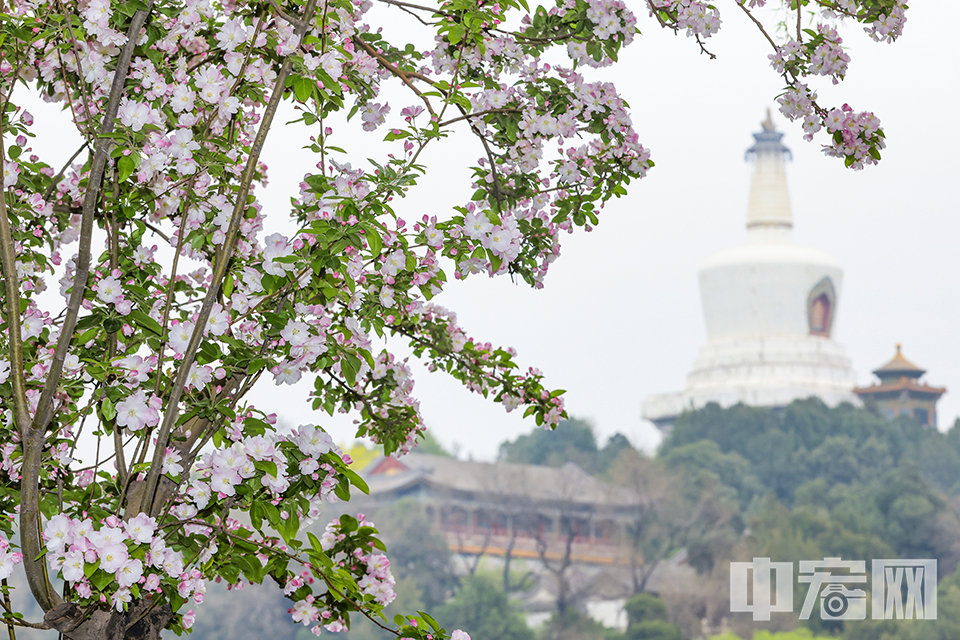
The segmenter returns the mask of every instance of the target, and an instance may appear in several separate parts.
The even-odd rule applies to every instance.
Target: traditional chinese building
[[[896,353],[890,361],[872,372],[881,381],[868,387],[859,387],[853,390],[868,407],[875,407],[880,414],[891,420],[899,416],[910,416],[922,424],[937,428],[936,403],[947,390],[942,387],[932,387],[919,379],[927,372],[908,360],[901,354],[901,344],[896,344]]]
[[[484,463],[411,452],[400,459],[384,458],[373,462],[364,475],[370,490],[370,498],[379,504],[388,504],[403,498],[412,498],[423,502],[436,530],[446,536],[450,550],[463,555],[504,556],[509,553],[514,558],[540,558],[541,551],[549,559],[560,559],[566,552],[569,543],[572,562],[592,564],[613,564],[622,554],[627,527],[635,517],[640,498],[625,488],[601,482],[571,462],[559,468],[522,464]]]
[[[754,165],[746,220],[747,244],[719,252],[705,261],[699,275],[702,305],[709,339],[695,363],[684,391],[651,396],[642,403],[642,415],[667,431],[682,411],[699,408],[713,401],[725,407],[741,403],[753,406],[782,407],[797,399],[815,396],[832,406],[843,402],[860,403],[852,391],[857,379],[842,346],[833,339],[843,270],[833,258],[817,249],[798,246],[792,243],[793,220],[787,187],[785,161],[792,154],[782,142],[783,134],[776,131],[769,115],[745,155]]]
[[[399,459],[379,457],[362,472],[369,489],[369,496],[351,498],[356,507],[376,509],[406,498],[422,503],[435,531],[443,535],[461,571],[472,571],[482,559],[487,569],[501,570],[507,565],[533,577],[533,586],[517,597],[531,627],[540,625],[556,610],[560,573],[564,576],[566,594],[578,594],[586,613],[601,623],[624,631],[627,621],[623,605],[635,589],[630,532],[638,530],[638,520],[645,514],[643,497],[625,488],[601,482],[571,462],[559,468],[521,464],[475,462],[412,452]],[[690,590],[696,583],[696,572],[687,564],[685,551],[655,565],[645,582],[646,589],[655,592]]]

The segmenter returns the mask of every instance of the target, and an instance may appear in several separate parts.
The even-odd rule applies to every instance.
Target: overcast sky
[[[568,413],[591,421],[601,439],[620,431],[638,445],[654,449],[660,438],[654,426],[640,418],[640,401],[649,394],[680,390],[706,337],[697,282],[698,266],[713,252],[745,242],[745,219],[751,169],[743,154],[782,85],[766,60],[769,46],[741,13],[726,4],[721,32],[709,42],[717,60],[699,54],[694,41],[662,30],[648,16],[639,16],[642,35],[602,77],[615,81],[630,104],[636,128],[657,164],[647,178],[632,185],[628,196],[607,206],[596,231],[565,236],[562,254],[539,292],[501,278],[476,277],[453,283],[437,301],[458,312],[461,323],[474,337],[517,348],[521,366],[539,366],[551,386],[565,389]],[[888,146],[881,164],[856,173],[820,153],[820,144],[803,142],[800,127],[773,115],[795,157],[787,169],[797,243],[827,251],[845,267],[834,337],[849,353],[860,384],[871,383],[870,371],[889,359],[900,341],[907,357],[929,370],[928,382],[952,389],[939,403],[941,429],[951,425],[960,411],[960,250],[960,205],[958,201],[960,132],[954,115],[960,99],[956,78],[960,55],[943,26],[960,22],[960,3],[941,0],[912,5],[904,37],[893,45],[875,43],[853,24],[842,30],[852,61],[846,81],[835,87],[826,82],[815,83],[825,106],[849,105],[878,113],[887,134]],[[535,428],[533,423],[461,388],[455,381],[417,366],[417,391],[427,425],[442,442],[478,459],[493,459],[499,442]],[[474,158],[481,151],[465,134],[425,159],[433,168],[429,179],[397,208],[411,219],[424,213],[448,215],[449,207],[470,197],[461,154]],[[265,153],[270,167],[284,167],[297,143],[293,138],[274,137]],[[272,171],[271,192],[287,197],[303,169]],[[309,389],[277,389],[270,383],[262,398],[275,398],[277,390],[291,396],[287,407],[297,406]],[[340,439],[349,437],[349,428],[335,420],[331,426]],[[310,420],[305,413],[289,411],[289,421]],[[394,112],[412,100],[395,101]]]
[[[622,55],[621,64],[596,75],[615,82],[631,106],[635,126],[657,165],[646,179],[633,183],[628,196],[609,204],[596,231],[565,236],[562,254],[539,292],[500,278],[475,277],[451,284],[438,302],[454,310],[470,336],[517,348],[519,364],[543,369],[549,386],[565,389],[568,413],[591,421],[602,440],[617,431],[650,450],[660,441],[655,427],[640,419],[640,403],[646,395],[680,390],[706,337],[697,282],[698,266],[715,251],[744,243],[750,169],[743,154],[783,85],[766,61],[770,46],[731,3],[721,3],[723,29],[708,43],[718,59],[708,61],[692,40],[662,30],[650,17],[639,15],[642,34]],[[795,158],[788,171],[796,243],[827,251],[845,267],[833,337],[848,350],[860,384],[871,383],[870,371],[890,358],[898,341],[908,358],[929,370],[927,381],[950,389],[939,405],[941,429],[950,426],[960,412],[960,250],[960,206],[958,202],[960,129],[955,115],[960,96],[956,78],[960,56],[946,26],[960,23],[960,2],[931,0],[911,6],[904,36],[894,45],[874,43],[853,24],[841,30],[853,61],[845,83],[814,82],[824,106],[849,105],[878,113],[887,134],[888,147],[880,165],[855,173],[821,154],[819,143],[805,143],[799,126],[773,116]],[[534,428],[534,423],[467,392],[452,380],[416,366],[417,391],[427,425],[442,442],[478,459],[493,459],[499,443]],[[431,175],[397,208],[409,221],[426,213],[445,216],[472,193],[464,161],[481,155],[470,135],[457,135],[425,156]],[[301,150],[304,129],[292,127],[269,138],[263,157],[271,168],[271,185],[261,196],[271,212],[284,213],[301,177],[317,160]],[[264,410],[276,410],[287,423],[315,422],[328,427],[339,441],[350,440],[349,422],[311,413],[306,399],[310,384],[277,388],[267,379],[253,398]],[[364,152],[382,132],[360,139],[340,138],[339,145]],[[393,101],[393,117],[413,99]],[[37,141],[38,150],[51,149],[49,142]],[[61,138],[53,143],[69,154]],[[51,112],[34,104],[41,117]]]

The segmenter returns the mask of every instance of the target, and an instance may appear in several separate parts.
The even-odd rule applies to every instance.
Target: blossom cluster
[[[806,42],[791,40],[777,49],[776,53],[770,55],[771,65],[781,74],[789,72],[795,77],[806,75],[819,75],[831,77],[835,85],[842,80],[846,73],[850,57],[842,48],[842,39],[835,28],[826,24],[819,24],[816,32],[808,31],[813,35],[812,39]]]
[[[720,15],[716,8],[709,4],[695,0],[647,0],[652,13],[656,14],[667,27],[686,30],[686,36],[709,38],[719,31],[721,22]]]
[[[378,610],[392,602],[397,597],[394,590],[395,580],[390,570],[390,563],[386,556],[374,549],[375,542],[369,539],[369,535],[376,531],[372,522],[367,521],[362,513],[355,518],[345,515],[329,523],[319,539],[311,534],[312,554],[322,553],[336,564],[332,566],[341,570],[355,582],[359,590],[359,597]],[[316,636],[324,629],[334,632],[344,631],[347,627],[342,600],[317,598],[309,588],[317,576],[322,575],[317,566],[307,563],[301,572],[289,571],[284,581],[283,593],[295,603],[288,611],[294,621],[307,626],[317,623],[311,630]]]
[[[165,538],[158,534],[156,519],[141,513],[126,522],[112,515],[99,522],[98,529],[90,518],[73,518],[60,514],[49,519],[43,529],[48,559],[52,566],[68,584],[81,602],[99,601],[107,602],[118,611],[123,612],[134,597],[141,597],[148,593],[162,593],[164,585],[175,589],[181,598],[192,599],[198,604],[203,601],[205,583],[199,571],[187,570],[182,552],[167,546]]]
[[[225,499],[236,495],[236,486],[249,479],[259,475],[259,485],[275,496],[280,496],[290,487],[293,479],[288,472],[290,461],[278,444],[282,442],[290,442],[303,456],[295,467],[298,473],[321,483],[322,491],[321,499],[332,491],[332,481],[320,480],[319,471],[323,471],[325,476],[333,473],[333,469],[322,456],[332,451],[340,452],[327,433],[313,425],[302,425],[289,436],[280,436],[268,431],[263,435],[248,436],[235,442],[226,441],[211,452],[201,454],[196,461],[194,478],[186,490],[187,498],[195,507],[181,514],[182,518],[191,517],[199,510],[206,508],[211,499]],[[236,437],[242,434],[235,432],[230,435]]]
[[[906,13],[907,5],[905,0],[893,0],[889,2],[879,2],[875,0],[837,0],[834,2],[824,3],[824,15],[832,17],[852,17],[865,24],[864,31],[870,35],[875,41],[892,43],[902,34],[906,19]]]
[[[592,27],[590,31],[594,37],[600,40],[616,40],[627,46],[633,41],[636,33],[636,17],[621,0],[589,0],[584,16]],[[608,66],[614,62],[609,56],[603,54],[602,49],[591,45],[589,41],[576,39],[567,44],[567,53],[575,63],[597,68]],[[552,17],[565,18],[571,10],[570,4],[574,3],[550,8],[548,15]],[[532,21],[531,16],[525,16],[523,22],[529,25]]]
[[[903,0],[896,0],[888,12],[883,12],[868,26],[863,29],[875,40],[879,42],[893,43],[902,33],[907,19],[906,16],[907,3]]]
[[[831,135],[831,143],[823,147],[824,154],[833,157],[843,158],[847,166],[856,169],[861,169],[868,165],[877,163],[881,157],[879,151],[885,147],[884,134],[879,125],[879,120],[872,112],[856,112],[848,105],[826,112],[818,108],[815,102],[817,94],[810,91],[806,85],[799,83],[794,87],[789,89],[778,99],[781,113],[791,120],[802,119],[805,133],[805,139],[809,140],[824,127]]]

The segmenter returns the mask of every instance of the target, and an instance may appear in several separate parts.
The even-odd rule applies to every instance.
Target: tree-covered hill
[[[746,493],[773,491],[780,502],[791,504],[804,483],[821,480],[829,487],[871,482],[880,479],[895,468],[915,466],[923,479],[948,495],[960,495],[960,429],[955,428],[945,433],[926,427],[907,417],[891,421],[863,409],[846,404],[831,409],[816,398],[794,402],[780,411],[739,405],[725,410],[714,403],[698,411],[687,412],[678,419],[670,436],[662,445],[660,455],[668,459],[697,456],[699,462],[716,463],[719,470],[737,472],[737,457],[723,457],[718,454],[734,454],[748,463],[748,470],[760,483],[759,488],[746,477],[737,479]],[[718,453],[712,454],[688,447],[705,447],[704,441],[716,443]]]

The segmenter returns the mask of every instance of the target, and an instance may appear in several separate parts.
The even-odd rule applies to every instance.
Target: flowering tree
[[[276,581],[293,602],[292,616],[315,631],[344,629],[355,611],[391,626],[379,612],[393,597],[393,579],[375,528],[361,516],[339,518],[321,537],[297,535],[321,507],[366,487],[322,428],[310,424],[278,433],[273,407],[252,407],[243,397],[262,377],[282,385],[313,376],[313,408],[357,415],[357,433],[381,444],[387,454],[407,452],[422,429],[408,364],[382,348],[386,335],[408,342],[414,354],[511,410],[520,407],[548,428],[565,415],[559,392],[544,388],[539,371],[518,369],[514,352],[473,339],[457,325],[455,315],[428,302],[454,277],[511,274],[538,288],[558,252],[561,233],[596,224],[599,208],[653,166],[613,85],[589,80],[590,69],[610,65],[637,34],[635,17],[621,0],[558,0],[556,6],[529,8],[525,0],[448,0],[428,6],[402,0],[275,0],[245,4],[228,0],[13,0],[0,12],[0,148],[5,192],[0,200],[0,251],[3,272],[0,452],[0,571],[5,624],[55,629],[67,638],[157,638],[161,629],[189,630],[208,579]],[[812,137],[826,128],[826,152],[857,168],[877,161],[884,137],[873,114],[821,107],[804,79],[818,74],[842,80],[848,61],[832,23],[841,16],[855,19],[878,40],[896,39],[904,23],[902,0],[794,0],[796,35],[778,43],[764,26],[763,0],[735,3],[771,42],[773,66],[786,82],[780,108]],[[477,146],[470,197],[450,212],[435,211],[410,224],[394,215],[390,201],[410,194],[422,174],[421,153],[457,127],[471,131]],[[258,157],[283,99],[297,104],[317,159],[281,223],[263,211],[255,193],[267,174]],[[38,128],[18,96],[30,93],[60,105],[84,141],[62,169],[46,163],[27,146]],[[721,24],[716,7],[693,0],[649,0],[646,9],[662,26],[691,35],[703,50]],[[421,613],[393,621],[397,635],[428,640],[465,637]],[[350,157],[351,122],[389,142],[393,152],[377,162]],[[5,578],[21,569],[44,620],[23,620]],[[370,23],[387,12],[410,23],[405,34],[421,38],[420,46],[390,41]],[[395,111],[379,93],[388,82],[409,99]],[[801,29],[805,12],[822,11],[817,29]]]

